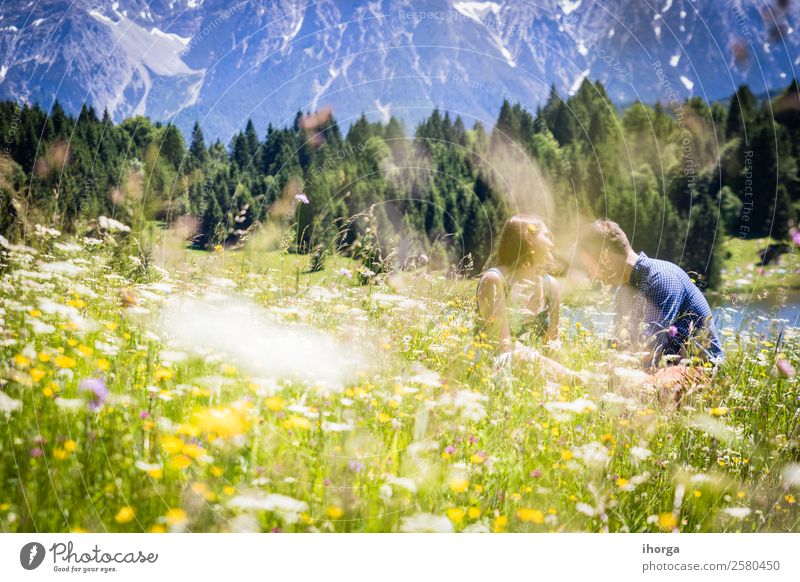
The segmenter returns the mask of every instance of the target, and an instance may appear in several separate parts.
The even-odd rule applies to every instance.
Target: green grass
[[[713,382],[685,399],[680,411],[637,385],[636,374],[591,330],[563,323],[556,358],[572,368],[604,373],[610,360],[620,369],[612,381],[594,378],[587,387],[547,384],[534,364],[495,372],[485,344],[473,335],[474,283],[419,271],[404,273],[374,285],[359,285],[339,269],[358,270],[351,260],[334,256],[320,273],[305,274],[309,257],[262,251],[187,252],[179,267],[153,271],[153,281],[140,284],[113,271],[110,245],[67,249],[48,239],[32,241],[39,253],[18,249],[6,254],[1,287],[0,376],[2,380],[0,456],[0,531],[391,531],[419,529],[489,531],[798,531],[795,479],[783,473],[797,464],[798,388],[796,379],[775,372],[778,358],[800,367],[800,347],[795,329],[788,330],[780,347],[756,334],[724,332],[727,360]],[[302,325],[336,338],[370,364],[341,382],[300,382],[258,368],[260,355],[248,362],[214,348],[196,352],[170,343],[170,331],[157,327],[160,310],[180,296],[201,296],[209,291],[244,298],[281,325],[274,346]],[[102,378],[111,394],[96,412],[80,383],[87,378]],[[310,367],[319,366],[317,352],[303,353]]]
[[[779,290],[800,290],[800,256],[795,245],[791,245],[793,251],[782,255],[776,263],[762,266],[758,251],[776,241],[766,238],[746,240],[738,238],[729,238],[722,245],[723,260],[721,292],[748,294],[763,294],[767,297],[774,297]]]

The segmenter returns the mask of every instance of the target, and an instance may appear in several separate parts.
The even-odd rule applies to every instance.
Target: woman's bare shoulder
[[[479,295],[485,295],[491,292],[496,292],[505,287],[505,280],[502,274],[496,269],[489,269],[482,274],[479,280],[477,290]]]

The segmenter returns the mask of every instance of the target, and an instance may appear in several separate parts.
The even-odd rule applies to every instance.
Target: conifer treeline
[[[298,222],[292,249],[304,252],[333,247],[353,253],[370,237],[401,263],[414,253],[426,253],[440,265],[470,260],[479,270],[490,256],[493,240],[506,217],[517,209],[544,213],[556,229],[574,229],[576,216],[607,216],[621,223],[637,249],[677,262],[714,284],[719,270],[718,246],[724,236],[787,238],[790,223],[797,218],[800,196],[797,163],[800,152],[800,92],[796,81],[772,100],[759,100],[743,85],[726,106],[694,98],[651,107],[637,102],[619,113],[599,83],[584,82],[574,96],[564,100],[553,90],[545,106],[532,113],[519,104],[503,103],[495,128],[488,133],[479,122],[468,130],[462,119],[436,110],[416,127],[412,137],[397,119],[375,124],[361,116],[344,135],[332,115],[297,115],[292,127],[268,127],[263,142],[251,120],[227,147],[218,141],[208,146],[197,123],[187,144],[177,127],[136,117],[114,125],[106,112],[100,119],[92,108],[84,107],[75,119],[55,103],[50,112],[9,102],[0,103],[0,135],[5,140],[0,172],[0,232],[8,238],[20,237],[33,222],[45,222],[66,231],[80,230],[103,213],[135,226],[158,220],[166,224],[188,215],[198,218],[191,243],[203,248],[240,242],[264,222],[279,217]],[[513,179],[520,165],[535,168],[536,182],[523,172]]]

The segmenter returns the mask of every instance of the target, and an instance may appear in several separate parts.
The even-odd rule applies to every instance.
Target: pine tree
[[[203,132],[198,122],[195,121],[192,132],[192,138],[189,150],[190,158],[190,169],[205,167],[208,157]]]

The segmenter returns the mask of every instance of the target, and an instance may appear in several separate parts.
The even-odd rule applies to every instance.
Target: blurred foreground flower
[[[790,378],[795,376],[796,372],[794,368],[788,360],[782,358],[777,360],[776,367],[779,373],[784,377]]]
[[[414,515],[403,519],[401,523],[400,530],[407,533],[453,533],[454,530],[453,525],[449,518],[445,516],[441,516],[429,513],[418,513]]]
[[[8,416],[13,412],[21,408],[22,402],[18,400],[14,399],[10,397],[6,394],[0,390],[0,412]]]
[[[192,425],[197,431],[208,434],[212,441],[216,438],[229,439],[241,435],[247,431],[250,425],[249,412],[253,404],[245,400],[241,400],[224,407],[209,408],[196,412],[193,416]]]
[[[88,393],[88,401],[87,405],[90,411],[96,412],[102,409],[108,397],[109,392],[104,381],[100,378],[88,378],[81,381],[79,385],[79,391]]]
[[[229,500],[227,504],[230,508],[248,511],[268,511],[274,513],[280,517],[288,524],[295,523],[299,518],[300,514],[308,510],[308,506],[305,502],[286,496],[278,494],[269,494],[265,495],[259,491],[251,491],[235,497]]]

